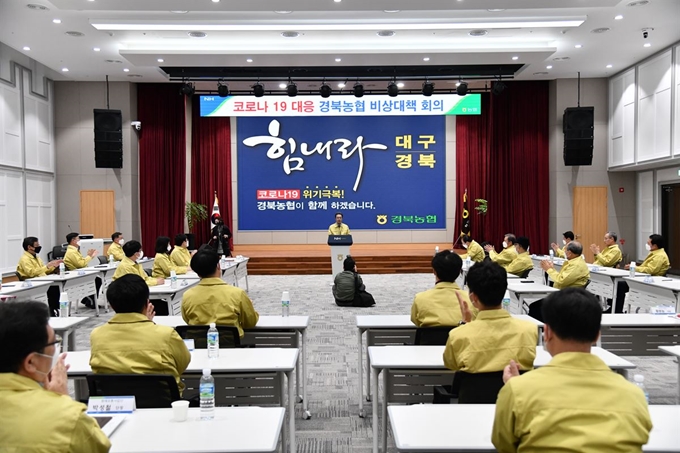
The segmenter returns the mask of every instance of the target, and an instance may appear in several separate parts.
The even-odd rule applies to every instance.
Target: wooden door
[[[601,249],[604,248],[603,239],[604,235],[608,230],[608,216],[607,187],[575,187],[573,193],[573,231],[577,239],[583,246],[587,262],[592,263],[594,259],[593,254],[590,250],[590,244],[597,244]]]
[[[114,191],[110,190],[84,190],[80,192],[80,233],[87,234],[93,234],[95,238],[105,238],[110,237],[115,230],[115,198]]]

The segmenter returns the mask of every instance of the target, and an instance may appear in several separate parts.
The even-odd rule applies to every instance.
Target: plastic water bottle
[[[216,327],[216,323],[211,323],[209,329],[207,333],[207,344],[208,358],[215,358],[219,357],[219,333]]]
[[[227,267],[226,255],[222,255],[220,259],[220,266],[221,270],[225,270]]]
[[[649,403],[649,395],[644,384],[644,376],[641,374],[635,374],[634,377],[634,381],[635,385],[639,387],[643,392],[645,396],[648,405]]]
[[[466,269],[468,269],[469,270],[471,266],[471,259],[468,255],[468,257],[466,257],[465,265]]]
[[[63,278],[65,275],[66,270],[65,267],[64,263],[63,262],[59,264],[59,276]]]
[[[69,305],[70,305],[68,296],[67,292],[61,292],[59,301],[60,313],[60,317],[68,317],[69,315]]]
[[[435,255],[439,253],[439,247],[437,246],[435,246],[435,253],[434,253]]]
[[[551,263],[554,262],[554,251],[552,249],[549,251],[550,261]]]
[[[511,301],[509,297],[504,297],[502,301],[502,306],[505,310],[509,312],[510,308],[510,303]]]
[[[171,286],[172,289],[176,289],[177,287],[177,275],[175,270],[171,270],[170,274]]]
[[[282,316],[284,317],[288,317],[289,315],[290,299],[289,292],[287,291],[283,291],[281,299],[282,311]]]
[[[109,265],[113,265],[115,261],[114,258],[115,257],[111,254],[109,254],[108,261]]]
[[[631,278],[635,277],[636,271],[636,265],[635,261],[632,261],[630,264],[629,268],[630,272],[630,276]]]
[[[203,369],[203,374],[200,380],[199,388],[200,400],[200,410],[201,420],[210,420],[214,419],[215,407],[215,386],[214,379],[211,375],[211,369],[208,368]]]

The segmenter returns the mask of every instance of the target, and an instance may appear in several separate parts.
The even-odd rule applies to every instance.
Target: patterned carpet
[[[374,295],[377,305],[370,308],[340,308],[334,304],[331,292],[331,277],[318,275],[304,276],[249,276],[250,296],[261,315],[277,315],[281,314],[280,299],[282,290],[289,290],[291,298],[290,315],[309,315],[311,319],[308,335],[307,369],[308,401],[312,417],[309,421],[301,418],[302,404],[297,405],[296,421],[298,448],[299,453],[367,453],[371,451],[372,441],[371,410],[370,403],[363,405],[368,415],[363,419],[358,416],[358,391],[357,342],[355,322],[355,314],[409,314],[414,294],[434,286],[434,276],[430,274],[401,274],[397,275],[362,275],[368,291]],[[631,374],[640,373],[644,375],[652,404],[674,404],[678,389],[678,367],[671,357],[625,357],[639,367]],[[94,311],[83,308],[80,315],[93,316],[77,332],[77,349],[89,349],[89,331],[109,319],[111,314],[94,317]],[[390,453],[395,451],[391,437],[388,441]]]

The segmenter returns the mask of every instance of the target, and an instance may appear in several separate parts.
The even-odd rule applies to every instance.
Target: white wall
[[[44,247],[41,255],[44,260],[55,241],[55,196],[54,98],[52,92],[53,84],[47,77],[51,71],[0,42],[0,273],[13,273],[23,250],[21,246],[23,238],[27,236],[37,236]]]

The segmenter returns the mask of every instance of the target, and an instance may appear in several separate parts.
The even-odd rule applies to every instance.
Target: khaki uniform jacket
[[[109,374],[165,374],[174,376],[181,392],[184,387],[180,377],[187,367],[191,360],[191,356],[183,340],[172,327],[157,325],[140,313],[120,313],[114,315],[107,323],[93,330],[90,337],[91,349],[90,365],[94,373]]]
[[[506,310],[500,309],[479,311],[475,320],[451,330],[443,356],[445,367],[455,371],[461,370],[470,373],[481,373],[501,371],[509,364],[511,360],[515,360],[522,371],[532,369],[536,353],[536,346],[538,339],[538,328],[533,322],[513,318]]]
[[[158,283],[156,278],[150,277],[148,276],[140,264],[138,264],[126,256],[120,263],[117,268],[112,279],[114,281],[119,278],[123,276],[128,274],[132,274],[137,275],[144,279],[148,286],[154,286]]]
[[[244,290],[230,285],[218,278],[203,278],[197,285],[186,292],[182,301],[182,316],[185,322],[190,325],[208,325],[213,322],[217,325],[234,326],[238,328],[240,337],[244,335],[243,329],[253,328],[259,319],[259,315],[253,306],[252,302]]]
[[[155,256],[153,268],[152,273],[152,277],[157,278],[162,278],[166,279],[170,277],[171,270],[174,270],[177,275],[187,274],[187,267],[183,266],[176,266],[171,260],[169,255],[165,253],[157,253]]]
[[[179,266],[188,267],[190,266],[191,256],[190,252],[186,248],[179,246],[174,246],[174,247],[170,255],[170,259],[175,266]]]
[[[16,271],[18,273],[21,280],[43,276],[53,272],[58,268],[49,268],[45,266],[42,260],[39,256],[33,255],[26,250],[22,255],[17,266]]]
[[[411,309],[411,321],[418,327],[449,326],[457,327],[462,319],[460,307],[456,293],[459,293],[466,302],[475,319],[477,311],[472,305],[469,299],[468,293],[464,291],[455,283],[439,281],[433,289],[416,294]]]
[[[467,248],[467,253],[461,255],[461,259],[465,260],[468,256],[473,262],[479,262],[483,261],[486,255],[483,248],[475,241],[471,240]]]
[[[86,415],[86,406],[73,400],[68,396],[43,389],[38,383],[29,378],[13,373],[0,373],[0,452],[31,453],[104,453],[109,451],[111,444],[94,419]]]
[[[332,223],[334,224],[331,224],[328,231],[328,235],[347,235],[351,234],[349,228],[346,224],[342,223],[339,227],[336,223]]]
[[[521,276],[524,272],[533,268],[533,262],[528,252],[523,252],[516,257],[506,268],[507,273],[516,275]]]
[[[590,271],[585,261],[579,255],[571,260],[565,261],[559,273],[554,269],[549,269],[547,272],[554,283],[554,288],[561,289],[571,287],[584,287],[590,278]]]
[[[593,264],[604,267],[615,267],[622,259],[622,254],[620,248],[616,243],[612,245],[607,247],[598,254],[595,255],[595,259]]]
[[[649,274],[653,276],[664,276],[670,267],[669,259],[664,249],[656,249],[658,250],[651,251],[641,265],[636,267],[636,272]]]
[[[642,445],[647,443],[652,424],[644,394],[640,389],[620,375],[611,371],[600,358],[588,353],[566,352],[555,356],[548,365],[510,379],[501,390],[498,396],[492,436],[492,442],[499,453],[522,452],[621,453],[642,452]]]
[[[555,252],[555,257],[562,258],[566,259],[566,249],[567,245],[565,245],[561,248],[558,248]]]
[[[514,246],[510,246],[499,253],[497,253],[493,250],[490,251],[489,254],[490,259],[505,268],[517,257],[517,253]]]
[[[87,267],[92,257],[83,257],[78,249],[72,245],[68,245],[63,261],[67,270],[71,271]]]
[[[108,255],[113,255],[115,261],[122,261],[125,256],[122,246],[115,242],[114,242],[109,246],[108,251],[107,250]]]

